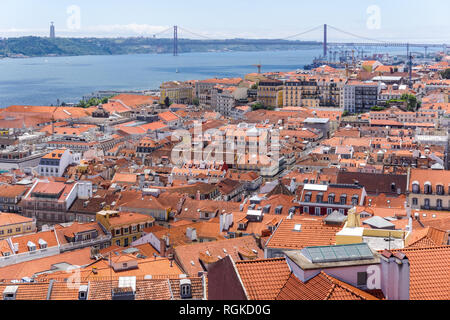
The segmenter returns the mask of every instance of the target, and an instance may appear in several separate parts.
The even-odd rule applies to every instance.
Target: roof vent
[[[300,232],[301,230],[301,224],[295,224],[294,227],[293,231]]]

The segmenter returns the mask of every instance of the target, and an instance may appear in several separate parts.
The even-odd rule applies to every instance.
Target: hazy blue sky
[[[283,38],[326,23],[359,35],[384,40],[426,41],[441,43],[450,41],[450,0],[444,0],[328,0],[314,1],[292,0],[231,0],[227,1],[183,0],[157,1],[149,0],[0,0],[0,37],[6,37],[28,35],[48,35],[50,20],[55,22],[57,36],[151,36],[176,24],[205,36],[217,38],[247,37],[252,38]],[[329,34],[330,40],[349,40],[353,38],[330,30]],[[321,40],[321,30],[299,38],[307,40]],[[180,37],[191,37],[180,31]]]

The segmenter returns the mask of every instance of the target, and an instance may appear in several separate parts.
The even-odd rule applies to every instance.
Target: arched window
[[[346,194],[342,194],[340,197],[340,203],[341,205],[345,205],[347,201],[347,196]]]
[[[432,187],[431,182],[427,181],[426,183],[425,181],[424,188],[424,193],[427,194],[432,194]]]
[[[416,181],[415,180],[412,184],[412,192],[417,194],[420,193],[420,186],[418,182]]]
[[[328,202],[329,204],[333,204],[335,201],[335,194],[333,193],[331,194],[329,194],[328,198]]]

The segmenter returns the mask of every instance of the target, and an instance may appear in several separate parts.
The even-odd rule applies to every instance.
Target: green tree
[[[258,101],[259,102],[256,102],[251,106],[253,111],[261,109],[268,110],[273,110],[276,108],[272,106],[266,106],[262,103]]]
[[[169,107],[171,103],[170,104],[170,100],[168,96],[166,96],[166,98],[164,100],[164,105],[168,108]]]
[[[258,87],[258,85],[256,83],[252,85],[251,88],[252,89],[257,89]]]
[[[193,100],[193,104],[196,106],[199,106],[200,103],[198,98],[194,98]]]
[[[416,96],[415,96],[411,94],[404,94],[401,96],[401,100],[406,102],[407,104],[407,110],[410,111],[416,111],[420,105],[417,100]]]

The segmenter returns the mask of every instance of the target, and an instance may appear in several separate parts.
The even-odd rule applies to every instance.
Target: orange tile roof
[[[112,183],[129,183],[133,184],[137,182],[137,175],[133,173],[122,173],[116,172],[112,180]]]
[[[181,266],[186,273],[192,275],[197,275],[199,271],[204,271],[202,266],[199,261],[202,260],[204,264],[215,262],[229,254],[234,261],[237,261],[241,259],[239,253],[247,255],[249,250],[255,258],[263,258],[263,251],[258,246],[254,237],[252,236],[243,236],[243,237],[214,241],[210,242],[198,243],[175,247],[175,254]],[[257,253],[253,253],[254,249]]]
[[[172,112],[168,111],[157,114],[162,121],[164,121],[169,122],[178,120],[180,118],[177,115]]]
[[[447,245],[449,238],[449,233],[443,230],[438,229],[433,227],[429,227],[421,229],[416,229],[415,230],[413,226],[413,231],[407,242],[407,246],[416,248],[419,247],[427,247]]]
[[[321,272],[304,283],[297,278],[292,273],[275,299],[279,300],[378,300],[376,297],[355,287],[326,274],[325,272],[321,271]]]
[[[11,238],[11,241],[13,244],[18,243],[18,253],[30,252],[29,251],[27,244],[30,241],[34,243],[37,249],[39,249],[39,240],[41,239],[47,242],[48,248],[53,247],[58,245],[58,241],[54,229],[49,231],[43,231],[31,234],[16,236]]]
[[[116,96],[115,96],[109,100],[119,100],[129,107],[135,107],[143,105],[153,104],[154,101],[159,99],[158,97],[154,96],[139,95],[131,94],[120,94]]]
[[[32,222],[34,218],[30,218],[22,216],[18,214],[10,213],[6,213],[0,212],[0,227],[7,226],[7,225],[20,224],[30,222]],[[2,195],[0,194],[0,196],[4,196]]]
[[[16,185],[4,184],[5,185],[0,185],[0,196],[6,198],[10,198],[22,196],[29,188],[30,187],[20,185]]]
[[[10,280],[14,279],[19,280],[25,277],[31,277],[37,273],[44,272],[52,269],[52,265],[59,263],[66,263],[74,265],[86,265],[94,261],[90,257],[90,248],[85,248],[67,252],[61,254],[20,263],[0,268],[0,281],[5,279]]]
[[[299,249],[309,246],[326,246],[335,244],[336,233],[340,231],[341,227],[329,226],[325,225],[322,219],[308,218],[298,218],[296,217],[292,219],[284,219],[279,225],[266,245],[267,247],[274,248]],[[301,231],[294,231],[294,226],[297,224],[301,224]]]
[[[101,280],[125,276],[135,276],[143,279],[145,275],[160,276],[178,276],[184,273],[177,264],[173,262],[172,265],[168,258],[158,257],[149,257],[144,259],[122,254],[117,257],[114,257],[114,253],[111,253],[113,264],[119,257],[119,262],[128,262],[133,260],[137,260],[137,268],[133,268],[124,270],[119,270],[115,271],[114,268],[110,267],[109,259],[109,255],[106,256],[106,260],[99,260],[79,270],[80,278],[82,280]],[[57,279],[61,280],[69,278],[71,274],[64,271],[59,271],[53,273],[41,275],[38,280],[51,279]],[[124,255],[128,258],[123,259]],[[95,273],[92,271],[96,269]]]
[[[420,169],[412,168],[410,172],[410,176],[409,181],[408,190],[411,191],[413,182],[417,181],[419,183],[421,191],[424,189],[424,183],[428,181],[433,185],[433,192],[437,184],[442,184],[445,190],[450,183],[450,170],[440,170],[424,169]]]
[[[44,156],[41,158],[48,159],[61,159],[61,158],[63,154],[66,150],[67,149],[60,149],[56,150],[52,150],[52,151],[48,153]]]
[[[150,130],[151,131],[159,130],[167,128],[167,126],[161,121],[158,121],[154,122],[139,126],[141,128],[145,130],[146,131]]]
[[[48,289],[48,284],[44,283],[29,283],[25,284],[20,284],[16,294],[16,300],[46,300]],[[7,286],[16,285],[8,283],[9,284],[0,284],[0,292],[3,292]],[[4,294],[0,295],[0,299],[3,300],[3,295]]]
[[[147,222],[154,222],[155,220],[153,217],[145,214],[136,213],[124,212],[120,212],[118,216],[110,216],[108,221],[111,227],[118,227],[123,225],[127,225],[136,223]]]
[[[235,265],[250,300],[275,300],[275,299],[291,275],[291,270],[286,262],[285,258],[275,258],[271,259],[262,259],[246,261],[236,261]]]
[[[410,300],[450,300],[450,274],[449,270],[450,262],[450,246],[440,246],[438,247],[430,247],[406,248],[390,251],[395,252],[400,251],[404,253],[408,259],[410,264]]]

